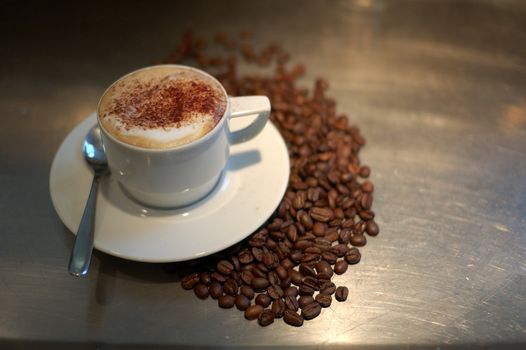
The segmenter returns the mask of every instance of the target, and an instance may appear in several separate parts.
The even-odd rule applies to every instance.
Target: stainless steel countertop
[[[232,348],[237,347],[310,347],[323,348],[371,346],[376,348],[472,346],[515,347],[526,346],[526,3],[522,1],[393,1],[365,0],[330,2],[312,1],[208,2],[193,0],[184,4],[166,3],[119,5],[91,2],[79,4],[3,2],[0,6],[0,347],[45,348],[155,346]],[[319,75],[327,78],[340,112],[347,114],[361,129],[368,142],[360,158],[371,167],[376,190],[375,208],[382,232],[362,249],[363,260],[336,281],[350,287],[350,301],[334,304],[318,318],[297,329],[278,321],[266,329],[245,320],[238,310],[221,310],[212,299],[201,301],[180,287],[175,273],[168,273],[162,265],[134,263],[95,252],[90,275],[82,280],[69,276],[66,269],[73,238],[54,212],[48,191],[49,169],[58,146],[70,130],[96,108],[97,101],[106,86],[122,74],[166,56],[187,27],[209,35],[221,31],[234,35],[242,29],[253,29],[257,43],[279,42],[308,70],[303,82],[309,86]]]

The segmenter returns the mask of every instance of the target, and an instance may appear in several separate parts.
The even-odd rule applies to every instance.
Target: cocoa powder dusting
[[[226,104],[219,90],[215,89],[208,83],[204,81],[183,79],[164,79],[159,82],[146,82],[138,80],[129,81],[120,94],[113,99],[112,106],[107,113],[113,115],[128,129],[132,127],[139,127],[144,129],[177,127],[191,122],[198,116],[211,116],[216,124],[224,113]]]

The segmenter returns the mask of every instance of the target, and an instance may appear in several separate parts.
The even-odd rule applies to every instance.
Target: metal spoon
[[[84,212],[77,232],[75,241],[69,263],[69,273],[75,276],[83,276],[87,274],[90,264],[93,247],[96,203],[98,187],[101,177],[109,173],[107,159],[103,147],[101,137],[101,132],[99,126],[94,126],[85,137],[83,145],[83,153],[86,160],[94,172],[94,176],[91,188]]]

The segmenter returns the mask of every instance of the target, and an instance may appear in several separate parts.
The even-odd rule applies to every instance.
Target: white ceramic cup
[[[100,120],[100,101],[98,112],[98,122],[102,132],[102,139],[111,172],[111,176],[115,178],[129,195],[138,201],[149,206],[165,208],[172,208],[186,206],[204,198],[214,187],[218,182],[229,158],[229,146],[250,140],[262,131],[269,117],[271,108],[269,99],[265,96],[228,97],[226,92],[220,83],[212,76],[195,68],[178,65],[164,65],[144,68],[124,76],[107,89],[103,96],[109,91],[114,84],[133,75],[137,72],[146,69],[153,69],[170,66],[180,69],[189,69],[204,75],[217,82],[227,98],[227,107],[221,119],[213,129],[202,137],[190,143],[171,148],[157,149],[151,149],[139,147],[125,143],[117,139],[105,130]],[[230,132],[228,120],[232,118],[257,115],[257,118],[248,126],[240,130]]]

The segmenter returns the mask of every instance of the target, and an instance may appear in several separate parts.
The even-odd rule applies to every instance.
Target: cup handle
[[[235,118],[245,116],[258,114],[257,118],[249,125],[241,130],[235,131],[230,133],[230,143],[235,144],[247,141],[253,138],[262,131],[269,117],[271,109],[270,100],[265,96],[243,96],[241,97],[230,97],[231,111],[230,118]]]

